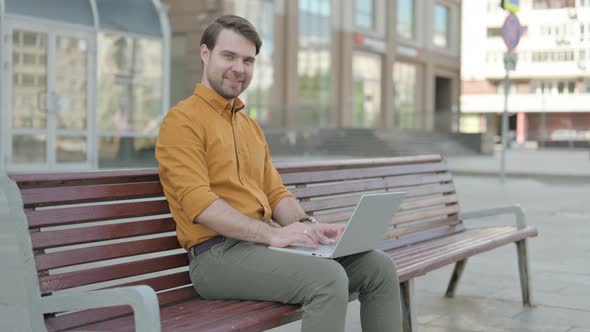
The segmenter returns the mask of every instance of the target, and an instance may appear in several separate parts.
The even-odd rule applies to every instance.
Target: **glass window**
[[[353,56],[353,110],[352,123],[353,127],[357,127],[370,128],[377,127],[381,119],[381,71],[382,61],[380,55],[367,53],[355,52]]]
[[[162,98],[161,94],[162,70],[162,41],[109,34],[99,34],[99,94],[98,127],[101,132],[156,134],[162,115]]]
[[[415,15],[414,0],[397,0],[397,34],[401,37],[407,39],[415,39]]]
[[[246,104],[246,110],[252,118],[258,121],[261,126],[270,125],[272,119],[271,106],[273,93],[274,71],[273,60],[274,62],[274,14],[275,8],[273,0],[246,0],[236,2],[236,14],[247,18],[256,28],[263,42],[262,48],[256,59],[252,81],[245,93],[242,97]]]
[[[358,27],[368,29],[375,29],[375,0],[355,0],[355,25]]]
[[[331,37],[331,0],[301,0],[298,2],[299,8],[299,50],[298,54],[299,98],[300,106],[297,120],[297,124],[306,127],[324,127],[328,125],[330,113]]]
[[[45,63],[38,63],[35,59],[39,56],[46,57],[48,52],[47,44],[48,40],[47,34],[20,30],[13,30],[12,57],[21,60],[14,63],[13,72],[13,79],[12,128],[29,128],[42,129],[47,127],[47,115],[46,106],[47,84],[46,79],[47,71],[47,67]]]
[[[396,125],[400,128],[414,128],[414,115],[416,111],[416,87],[417,67],[413,64],[400,62],[396,62],[393,69],[394,91],[394,101],[396,113]]]
[[[434,10],[434,21],[433,44],[439,47],[445,48],[449,47],[449,14],[450,10],[448,6],[440,4],[436,4]]]
[[[99,50],[98,55],[99,92],[97,121],[100,139],[99,146],[99,167],[134,166],[144,166],[156,164],[152,149],[140,158],[145,163],[133,164],[128,163],[139,158],[135,147],[138,140],[154,140],[157,135],[160,122],[163,117],[162,106],[162,44],[160,40],[101,33],[98,37]],[[115,165],[109,163],[109,156],[115,156],[119,164]]]

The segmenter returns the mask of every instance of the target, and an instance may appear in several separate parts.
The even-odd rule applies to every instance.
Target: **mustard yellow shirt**
[[[269,222],[273,210],[281,199],[292,194],[285,188],[279,174],[272,163],[267,143],[263,133],[257,122],[241,111],[245,105],[235,97],[233,113],[230,103],[213,90],[199,83],[192,96],[173,107],[167,114],[162,123],[156,146],[156,157],[159,163],[160,180],[173,217],[177,225],[177,236],[181,245],[186,249],[217,235],[214,231],[194,222],[195,218],[217,198],[222,198],[240,212],[252,218]]]

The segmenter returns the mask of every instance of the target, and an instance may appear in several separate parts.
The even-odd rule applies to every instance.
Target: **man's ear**
[[[202,61],[206,66],[208,63],[208,59],[210,52],[206,44],[202,44],[200,47],[200,56]]]

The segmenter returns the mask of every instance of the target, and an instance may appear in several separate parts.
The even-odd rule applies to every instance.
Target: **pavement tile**
[[[526,326],[538,324],[536,325],[574,326],[582,328],[590,328],[590,311],[578,310],[563,308],[544,306],[538,306],[534,308],[525,310],[520,314],[514,317],[514,320],[519,322]]]

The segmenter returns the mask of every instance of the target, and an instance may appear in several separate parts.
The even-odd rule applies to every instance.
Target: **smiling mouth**
[[[233,85],[238,86],[243,84],[243,81],[241,80],[237,80],[229,78],[226,78],[226,80],[228,80],[231,85]]]

